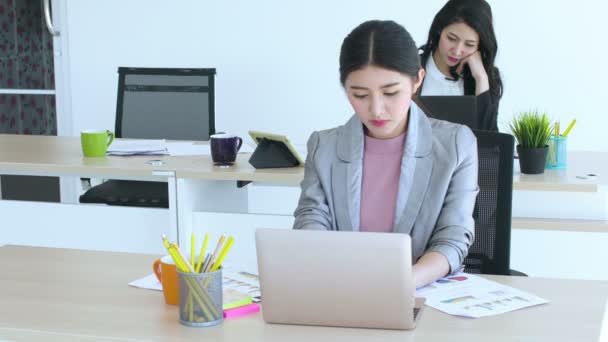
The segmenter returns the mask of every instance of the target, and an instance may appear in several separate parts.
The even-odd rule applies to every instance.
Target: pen
[[[215,262],[221,250],[222,246],[223,243],[225,239],[225,235],[222,234],[221,237],[220,237],[215,250],[214,253],[213,253],[207,268],[204,269],[203,272],[209,272],[210,267],[208,266],[212,266]]]
[[[208,267],[209,263],[211,259],[211,255],[210,253],[206,253],[208,254],[206,255],[202,265],[201,268],[200,272],[204,272]]]

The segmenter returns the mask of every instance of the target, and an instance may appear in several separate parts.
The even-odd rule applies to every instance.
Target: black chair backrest
[[[510,275],[510,246],[514,149],[514,139],[512,135],[502,133],[478,130],[474,131],[477,138],[479,166],[478,177],[479,190],[474,211],[475,227],[475,239],[464,262],[466,272],[472,273]]]
[[[201,69],[157,68],[141,68],[119,67],[118,71],[119,75],[115,131],[116,137],[155,139],[190,140],[209,140],[210,135],[215,134],[214,76],[216,72],[214,68]]]

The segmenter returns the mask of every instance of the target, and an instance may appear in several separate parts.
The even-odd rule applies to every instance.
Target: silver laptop
[[[313,231],[266,229],[257,229],[256,234],[256,243],[264,321],[271,323],[296,324],[365,328],[414,329],[424,303],[424,299],[416,299],[411,267],[411,243],[409,235],[392,233]]]

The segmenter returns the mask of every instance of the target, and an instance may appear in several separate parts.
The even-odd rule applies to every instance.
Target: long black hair
[[[494,63],[498,48],[492,22],[492,13],[490,5],[484,0],[449,0],[436,15],[429,30],[427,41],[419,50],[422,50],[421,59],[425,63],[437,49],[442,31],[448,26],[455,23],[464,23],[476,31],[479,36],[479,49],[484,67],[488,76],[490,91],[494,96],[501,98],[503,91],[503,87],[499,72]],[[463,78],[471,80],[473,79],[469,68],[466,65],[463,70]],[[455,68],[451,68],[450,71],[453,78],[457,80],[461,76],[456,73]]]
[[[340,80],[343,86],[348,75],[352,72],[363,68],[369,65],[373,65],[406,74],[416,79],[421,66],[417,47],[409,32],[402,26],[393,21],[370,20],[361,24],[348,34],[342,43],[340,55]]]

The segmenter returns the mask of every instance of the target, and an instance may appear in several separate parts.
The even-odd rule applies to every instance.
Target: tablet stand
[[[249,160],[249,163],[256,168],[279,168],[294,167],[299,165],[298,159],[294,156],[286,145],[282,142],[265,138],[258,139],[258,144],[255,150]]]

